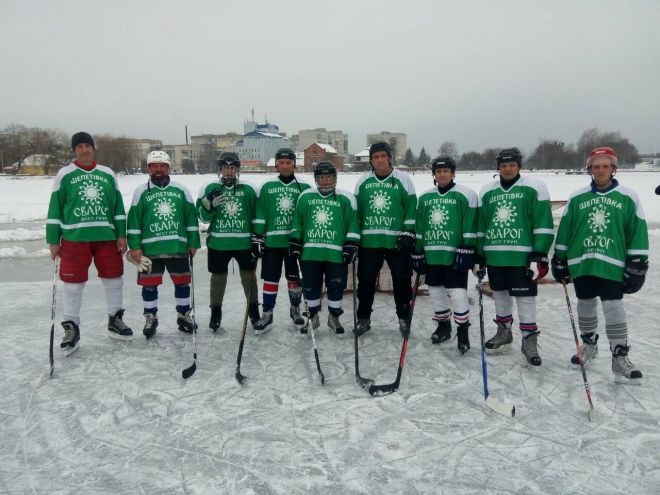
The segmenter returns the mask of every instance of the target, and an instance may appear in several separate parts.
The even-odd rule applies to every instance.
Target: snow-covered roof
[[[369,148],[366,148],[366,149],[356,154],[355,153],[355,157],[369,157]]]
[[[245,134],[244,138],[245,137],[252,137],[258,135],[265,137],[272,138],[277,138],[288,139],[279,134],[255,130]]]
[[[317,142],[315,144],[322,148],[328,153],[332,153],[337,154],[337,151],[331,145]]]

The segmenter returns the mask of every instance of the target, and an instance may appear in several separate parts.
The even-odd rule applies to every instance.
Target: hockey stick
[[[239,348],[237,358],[237,364],[235,374],[235,378],[240,385],[243,385],[248,378],[240,373],[240,366],[242,358],[242,354],[244,346],[250,302],[252,294],[252,290],[250,290],[248,294],[245,313],[244,318],[240,339]]]
[[[50,369],[50,377],[52,377],[54,370],[54,354],[53,350],[54,346],[54,329],[55,319],[56,297],[56,279],[58,271],[59,257],[57,257],[54,261],[52,292],[51,322],[50,337],[49,355]]]
[[[487,406],[496,412],[505,416],[511,417],[515,417],[515,406],[500,400],[491,397],[488,390],[487,369],[486,353],[485,348],[485,335],[483,309],[483,293],[482,291],[483,275],[478,275],[477,289],[479,297],[480,338],[481,344],[481,355],[484,399]]]
[[[421,275],[417,272],[414,286],[413,297],[412,297],[409,317],[406,323],[407,327],[407,331],[402,344],[402,348],[396,377],[395,381],[391,384],[377,385],[372,384],[369,389],[370,396],[378,396],[390,394],[396,391],[399,386],[406,355],[408,340],[410,333],[410,329],[418,291]]]
[[[353,295],[353,299],[354,337],[355,372],[356,380],[359,386],[365,390],[369,390],[374,385],[374,381],[371,379],[361,377],[359,370],[359,347],[357,331],[357,287],[356,264],[354,259],[352,266],[352,275]]]
[[[197,348],[196,338],[197,330],[197,326],[195,318],[195,309],[194,286],[194,276],[193,257],[191,253],[189,256],[191,276],[191,315],[193,323],[193,332],[192,336],[193,342],[193,364],[187,368],[182,371],[182,378],[187,379],[194,374],[196,370]]]
[[[305,307],[305,315],[307,316],[307,320],[306,324],[310,332],[313,346],[314,354],[317,370],[323,387],[325,378],[320,366],[318,351],[316,342],[314,329],[312,324],[307,301],[304,295],[304,280],[301,276],[300,282],[303,287],[303,299]]]
[[[593,420],[595,412],[591,396],[590,387],[587,380],[586,372],[580,347],[573,313],[567,288],[566,280],[562,280],[562,284],[564,289],[568,311],[573,333],[583,380],[586,394],[589,405],[588,417],[589,421]]]

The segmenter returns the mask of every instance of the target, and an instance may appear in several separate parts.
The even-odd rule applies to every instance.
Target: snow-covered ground
[[[642,387],[614,385],[602,322],[601,354],[587,372],[596,408],[595,422],[587,421],[587,403],[580,373],[568,363],[575,348],[562,288],[555,284],[541,285],[538,307],[543,363],[539,371],[523,365],[517,333],[511,354],[488,357],[491,395],[516,404],[516,418],[502,418],[483,405],[477,305],[472,307],[471,350],[461,358],[454,342],[434,347],[429,340],[433,327],[429,297],[419,296],[400,390],[392,395],[373,399],[355,384],[353,339],[338,339],[325,328],[325,310],[317,339],[326,385],[320,387],[310,341],[298,335],[289,324],[285,291],[281,288],[274,330],[258,338],[248,331],[241,369],[249,378],[242,388],[234,379],[239,336],[245,307],[237,271],[230,271],[222,329],[216,336],[207,329],[209,280],[204,249],[195,259],[195,297],[199,329],[197,374],[184,382],[180,371],[192,363],[192,341],[175,331],[172,286],[168,280],[160,294],[160,328],[154,341],[143,339],[141,301],[132,265],[125,268],[125,319],[137,334],[129,343],[108,339],[103,291],[93,269],[84,297],[80,350],[67,359],[58,352],[62,328],[56,327],[55,375],[49,380],[48,351],[53,264],[45,248],[44,224],[52,179],[0,177],[0,314],[3,318],[0,396],[0,493],[288,494],[292,493],[347,494],[615,493],[660,494],[660,372],[657,294],[660,289],[660,256],[654,251],[660,240],[660,198],[652,193],[660,181],[660,173],[620,173],[621,182],[637,190],[646,211],[651,236],[651,267],[643,290],[625,299],[629,319],[631,358],[645,373]],[[383,384],[394,380],[401,344],[390,295],[378,294],[372,319],[374,329],[360,340],[361,374]],[[586,175],[536,174],[548,184],[552,200],[566,199],[570,192],[589,181]],[[146,179],[142,176],[124,176],[119,181],[127,208],[134,188]],[[457,182],[479,189],[493,174],[458,174]],[[211,176],[178,176],[195,194]],[[485,298],[486,334],[493,332],[494,303]],[[429,174],[413,176],[419,193],[433,184]],[[343,322],[352,328],[352,296],[347,294]],[[342,175],[339,186],[352,190],[358,175]],[[267,176],[246,176],[242,178],[259,185]]]

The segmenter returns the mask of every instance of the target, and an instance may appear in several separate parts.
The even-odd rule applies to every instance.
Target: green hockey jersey
[[[648,258],[649,249],[648,230],[642,206],[635,192],[631,189],[621,186],[614,179],[614,187],[605,192],[598,192],[587,186],[572,193],[564,209],[556,237],[555,252],[558,258],[566,261],[572,278],[589,275],[619,282],[623,281],[623,275],[626,257],[636,255]]]
[[[162,188],[150,181],[135,190],[128,216],[127,239],[130,250],[142,249],[146,256],[186,253],[190,248],[200,248],[200,240],[197,216],[192,196],[186,187],[182,184],[172,181]]]
[[[456,248],[461,245],[474,246],[476,242],[478,196],[472,189],[456,184],[448,191],[443,194],[435,187],[430,188],[419,197],[417,211],[415,228],[417,239],[417,250],[424,250],[427,264],[434,265],[452,265],[454,261]]]
[[[298,198],[302,192],[310,188],[309,184],[293,180],[288,184],[283,183],[278,177],[264,183],[259,190],[256,207],[256,216],[254,222],[255,234],[264,235],[266,248],[288,248],[288,241],[292,231],[293,217]]]
[[[358,244],[360,240],[359,226],[357,216],[355,197],[348,191],[337,189],[334,194],[323,195],[315,188],[305,190],[299,197],[294,216],[292,238],[298,241],[302,241],[304,245],[301,259],[305,261],[325,261],[343,263],[342,251],[344,242],[349,241]]]
[[[71,162],[59,171],[55,179],[50,199],[46,225],[46,239],[48,244],[59,244],[61,240],[83,242],[115,240],[119,237],[126,237],[126,217],[123,203],[114,172],[108,167],[98,164],[88,172]]]
[[[541,180],[521,176],[507,191],[502,188],[499,179],[483,187],[479,196],[477,252],[486,256],[487,264],[493,266],[525,266],[528,255],[533,251],[547,254],[552,243],[554,234],[549,194],[546,186]]]
[[[367,248],[382,248],[393,249],[400,234],[403,230],[413,232],[415,228],[415,216],[417,200],[413,183],[408,174],[395,169],[384,179],[380,180],[373,172],[369,172],[360,177],[355,189],[361,233],[361,246]]]
[[[209,224],[207,235],[207,246],[212,249],[219,250],[238,250],[251,249],[251,235],[254,230],[253,226],[257,194],[255,189],[251,184],[240,182],[237,186],[228,187],[214,180],[200,189],[196,205],[197,212],[201,221]],[[226,199],[223,204],[209,212],[202,205],[202,198],[215,189],[222,189]]]

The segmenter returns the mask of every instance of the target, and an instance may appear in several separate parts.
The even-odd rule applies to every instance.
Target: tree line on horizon
[[[594,148],[600,146],[609,146],[615,149],[619,156],[619,163],[622,168],[634,166],[640,159],[640,154],[635,146],[618,132],[601,132],[596,127],[584,131],[576,144],[567,144],[559,140],[543,139],[529,155],[524,154],[524,164],[526,169],[579,169],[583,167],[589,152]],[[67,163],[71,158],[70,136],[60,130],[11,124],[0,131],[0,164],[2,168],[23,162],[27,157],[37,154],[49,155],[45,165]],[[108,166],[117,172],[132,172],[132,164],[144,161],[145,157],[138,157],[138,149],[133,138],[102,133],[94,135],[97,150],[95,155],[98,162]],[[463,153],[459,153],[455,142],[445,141],[438,148],[437,153],[451,155],[456,161],[459,170],[493,170],[498,148],[486,148],[482,152],[470,150]],[[433,158],[423,146],[418,156],[409,147],[400,164],[408,166],[427,166]],[[187,168],[189,173],[193,171],[192,166]],[[653,155],[660,158],[660,152]]]

